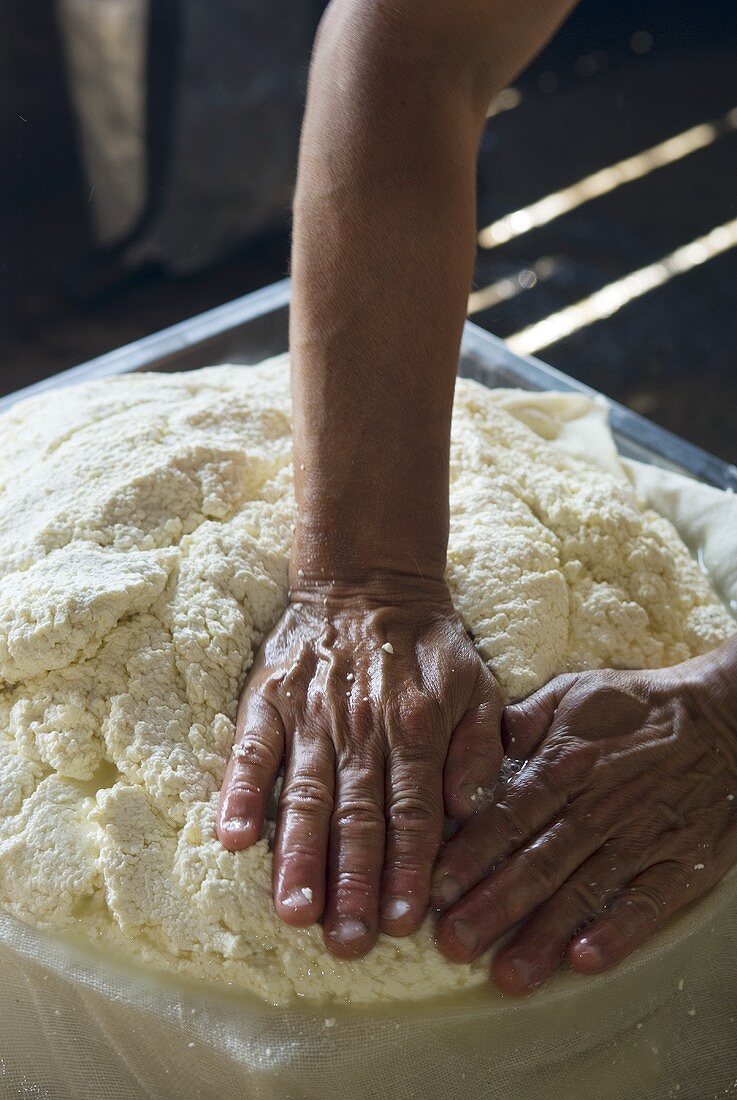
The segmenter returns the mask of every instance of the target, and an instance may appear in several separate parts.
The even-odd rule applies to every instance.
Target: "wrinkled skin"
[[[438,862],[433,882],[433,900],[444,911],[437,928],[437,945],[450,960],[468,962],[518,925],[514,935],[492,961],[492,976],[504,992],[524,995],[544,983],[565,959],[578,973],[595,974],[620,962],[675,913],[710,889],[737,862],[737,708],[733,655],[726,661],[710,656],[657,672],[591,672],[559,678],[504,715],[504,731],[509,755],[528,762],[448,843]]]
[[[238,723],[239,747],[227,770],[218,831],[227,848],[245,848],[261,834],[264,804],[282,756],[286,770],[275,847],[275,901],[278,913],[291,924],[308,925],[323,914],[327,945],[334,954],[354,958],[371,947],[379,926],[397,936],[417,928],[428,902],[430,874],[441,834],[441,808],[458,817],[472,807],[470,792],[491,780],[500,765],[499,692],[457,619],[444,582],[449,524],[449,455],[453,392],[474,264],[476,229],[476,161],[489,105],[547,40],[575,0],[552,0],[522,7],[511,0],[417,1],[331,0],[321,22],[312,59],[294,202],[290,331],[295,526],[290,565],[294,602],[266,642],[243,696]]]
[[[440,845],[444,811],[459,820],[474,811],[477,787],[493,783],[502,759],[500,731],[501,703],[497,683],[482,663],[454,609],[444,582],[403,582],[370,592],[330,585],[292,593],[293,601],[260,650],[240,702],[236,743],[223,786],[218,826],[220,840],[230,851],[246,848],[262,836],[266,802],[281,764],[285,764],[274,850],[274,900],[278,916],[293,926],[307,926],[324,916],[325,944],[334,955],[348,959],[367,953],[380,930],[400,937],[417,929],[427,911],[432,867]]]

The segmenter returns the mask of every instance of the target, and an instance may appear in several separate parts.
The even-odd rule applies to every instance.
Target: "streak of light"
[[[523,97],[519,90],[513,87],[508,87],[500,92],[490,106],[487,115],[487,119],[516,107],[521,103]]]
[[[468,315],[474,314],[515,297],[523,291],[533,289],[539,282],[544,281],[552,276],[556,268],[555,260],[545,257],[537,261],[532,268],[523,269],[515,276],[505,277],[487,286],[474,291],[470,294],[468,302]]]
[[[521,354],[532,354],[555,343],[590,324],[608,318],[629,303],[678,276],[737,246],[737,218],[713,229],[707,234],[681,247],[662,259],[607,285],[588,297],[527,327],[508,338],[507,343],[514,352]]]
[[[563,189],[509,214],[480,230],[478,240],[480,246],[487,249],[498,246],[535,228],[542,226],[587,202],[604,195],[627,183],[640,179],[657,169],[671,164],[694,152],[710,145],[725,133],[737,129],[737,107],[717,122],[699,124],[650,148],[596,172]]]

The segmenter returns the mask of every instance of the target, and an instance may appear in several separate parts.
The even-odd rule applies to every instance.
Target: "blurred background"
[[[324,4],[317,0],[6,0],[0,7],[0,393],[6,393],[283,277],[288,271],[289,207],[310,45]],[[733,0],[584,0],[552,44],[492,108],[479,162],[479,252],[469,313],[478,324],[730,461],[737,462],[737,22]]]

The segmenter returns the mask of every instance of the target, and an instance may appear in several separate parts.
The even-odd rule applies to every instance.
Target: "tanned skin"
[[[509,992],[526,992],[545,981],[567,951],[572,965],[587,973],[617,962],[662,919],[712,883],[734,862],[737,813],[723,786],[737,787],[737,738],[726,696],[737,678],[735,646],[666,674],[589,674],[553,685],[503,717],[499,687],[479,658],[452,604],[445,578],[449,515],[449,440],[453,391],[475,249],[475,164],[488,106],[548,40],[575,0],[333,0],[321,24],[313,56],[295,199],[291,333],[297,521],[290,568],[291,602],[258,654],[240,701],[236,745],[223,785],[217,833],[230,851],[246,848],[262,836],[266,801],[282,762],[285,770],[274,849],[274,903],[282,920],[297,927],[322,920],[327,949],[340,958],[358,958],[372,947],[380,930],[399,937],[415,931],[428,911],[444,813],[463,823],[435,869],[432,900],[441,911],[438,945],[453,960],[473,958],[518,921],[527,921],[494,966],[494,978]],[[699,759],[700,788],[673,852],[663,847],[663,782],[671,772],[673,799],[683,799],[682,769]],[[575,886],[581,868],[616,838],[621,873],[592,895]],[[506,743],[508,751],[533,755],[538,762],[476,812],[475,790],[494,786]],[[678,859],[704,840],[712,848],[708,873],[684,886],[684,876],[646,870]],[[623,887],[634,892],[640,924],[631,905],[614,907],[582,938],[576,930]],[[674,715],[685,713],[678,747],[668,735]],[[578,756],[559,746],[575,728]],[[660,793],[648,817],[645,796],[655,783]],[[609,807],[592,822],[581,813],[600,803]],[[713,743],[713,768],[706,767],[700,745]],[[550,842],[529,842],[546,825]]]

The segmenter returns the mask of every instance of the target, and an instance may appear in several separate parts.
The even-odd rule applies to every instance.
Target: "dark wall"
[[[61,57],[61,48],[52,0],[3,0],[0,9],[0,147],[2,151],[2,179],[0,183],[0,205],[15,204],[27,200],[32,193],[65,188],[78,182],[79,176],[71,112],[69,107]]]

